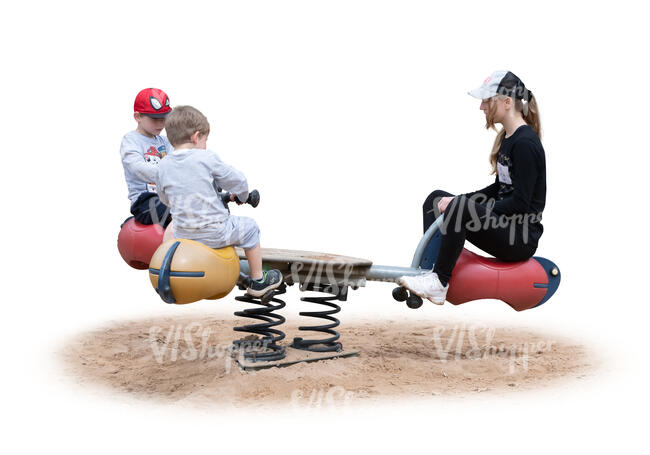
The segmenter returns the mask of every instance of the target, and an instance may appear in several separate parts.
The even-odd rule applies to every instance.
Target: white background
[[[642,441],[648,401],[646,215],[648,83],[646,16],[637,2],[527,2],[296,1],[185,2],[24,2],[1,6],[1,24],[2,238],[3,435],[4,454],[57,448],[68,453],[207,450],[220,453],[226,450],[325,452],[360,450],[526,452],[631,450]],[[377,406],[334,411],[205,412],[133,401],[122,396],[78,387],[62,370],[54,355],[69,336],[117,320],[190,312],[235,310],[231,299],[182,308],[163,305],[149,286],[146,274],[127,268],[116,251],[116,235],[129,207],[118,150],[121,136],[135,127],[131,108],[136,92],[147,86],[164,88],[174,105],[193,104],[208,116],[213,130],[207,145],[244,172],[263,197],[259,208],[236,207],[237,213],[255,217],[262,229],[262,245],[330,252],[368,258],[379,264],[408,265],[421,233],[421,201],[434,188],[463,193],[491,183],[487,158],[495,134],[486,130],[478,102],[466,94],[495,69],[511,69],[534,91],[541,109],[549,187],[539,254],[555,260],[564,275],[559,292],[544,307],[518,314],[499,302],[474,302],[459,307],[427,305],[415,313],[390,299],[390,285],[373,284],[352,294],[343,317],[362,315],[380,320],[406,318],[434,323],[438,318],[540,329],[588,345],[605,363],[596,375],[542,391],[446,400],[393,401]],[[280,438],[276,442],[253,442],[251,430]]]

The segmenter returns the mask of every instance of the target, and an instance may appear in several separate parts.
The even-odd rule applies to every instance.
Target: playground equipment
[[[195,241],[183,239],[182,241],[174,240],[169,240],[160,245],[154,253],[149,266],[149,275],[151,283],[163,301],[167,303],[185,304],[204,299],[217,299],[225,297],[234,288],[240,273],[239,261],[233,247],[214,249]]]
[[[263,267],[280,269],[284,279],[283,285],[258,299],[246,294],[235,299],[257,306],[234,314],[243,317],[251,318],[261,322],[234,328],[237,331],[260,336],[264,349],[247,349],[247,343],[254,338],[248,337],[235,341],[235,345],[245,350],[242,365],[245,369],[295,363],[295,359],[283,363],[287,349],[277,343],[286,337],[278,327],[286,320],[276,312],[287,304],[278,297],[286,292],[286,285],[298,284],[301,291],[311,291],[322,295],[301,298],[301,300],[325,307],[322,311],[300,311],[301,316],[317,319],[325,323],[299,327],[300,332],[315,332],[319,338],[306,339],[297,336],[290,345],[292,349],[317,353],[305,361],[354,355],[359,351],[345,352],[340,341],[340,334],[335,330],[341,322],[335,316],[342,308],[335,302],[347,300],[348,288],[357,289],[366,285],[367,281],[396,282],[400,276],[416,275],[433,268],[439,250],[444,219],[441,215],[431,226],[420,240],[409,267],[375,265],[369,260],[338,255],[305,251],[262,248]],[[151,258],[149,269],[150,280],[160,297],[167,303],[185,304],[203,299],[217,299],[227,296],[236,285],[245,291],[249,279],[250,269],[243,250],[230,247],[214,250],[197,242],[184,239],[175,239],[161,244]],[[449,284],[447,301],[455,305],[479,299],[500,299],[517,311],[534,308],[548,301],[558,288],[561,278],[560,270],[550,259],[535,257],[519,262],[505,262],[481,256],[464,249],[460,256]],[[141,238],[141,250],[133,246],[119,249],[123,257],[131,266],[142,266],[153,241],[162,237],[157,227],[132,226],[125,223],[118,239],[132,242],[134,237]],[[392,295],[395,300],[406,303],[409,308],[419,308],[423,302],[420,297],[399,286],[393,289]],[[247,202],[255,206],[259,203],[259,193],[253,191]],[[231,195],[222,193],[222,200],[227,208]],[[124,251],[138,254],[133,257],[125,257]]]
[[[118,236],[118,249],[122,258],[133,268],[143,270],[148,268],[151,259],[154,253],[162,242],[164,234],[164,228],[158,224],[150,225],[145,225],[138,223],[133,217],[129,217],[121,226],[121,230]]]

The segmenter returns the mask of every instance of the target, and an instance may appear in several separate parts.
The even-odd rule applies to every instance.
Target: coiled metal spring
[[[333,294],[329,296],[313,297],[302,297],[301,301],[309,302],[330,307],[330,310],[312,311],[305,311],[298,313],[301,316],[324,319],[332,323],[313,326],[299,326],[299,331],[312,331],[332,335],[327,338],[306,340],[301,337],[295,337],[291,345],[293,348],[317,352],[338,352],[342,351],[342,345],[338,340],[340,337],[339,331],[333,330],[340,325],[340,321],[333,315],[341,311],[341,307],[332,301],[338,300],[345,301],[347,296],[347,288],[339,289],[336,293],[331,290],[322,290],[313,286],[305,289],[320,292],[325,292]]]
[[[247,337],[233,341],[234,347],[243,351],[244,358],[250,362],[282,360],[286,355],[285,348],[276,344],[285,338],[285,333],[275,327],[285,323],[285,318],[273,312],[285,307],[286,303],[275,296],[286,293],[286,286],[284,282],[279,288],[270,291],[260,298],[247,294],[234,298],[239,301],[263,306],[235,312],[235,316],[250,318],[265,322],[234,327],[233,331],[250,333],[262,337]]]

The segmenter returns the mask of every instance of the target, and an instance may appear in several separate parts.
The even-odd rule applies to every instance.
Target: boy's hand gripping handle
[[[257,207],[260,200],[260,196],[258,190],[254,190],[249,193],[248,199],[244,202],[249,204],[253,207]],[[231,202],[231,192],[221,192],[221,196],[223,204],[227,207],[227,203]],[[235,196],[235,201],[239,204],[244,203]]]

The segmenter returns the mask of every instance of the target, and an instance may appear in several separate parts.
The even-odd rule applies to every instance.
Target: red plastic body
[[[124,223],[118,236],[118,249],[120,254],[127,264],[136,269],[147,269],[154,253],[158,247],[162,242],[164,234],[164,228],[157,224],[149,225],[144,225],[137,222],[132,218]]]
[[[514,309],[520,311],[533,308],[543,300],[547,291],[547,287],[538,287],[534,285],[548,285],[548,276],[539,262],[533,258],[526,261],[516,262],[505,262],[492,258],[482,257],[464,248],[454,268],[446,300],[456,305],[479,299],[498,299],[504,301]]]

